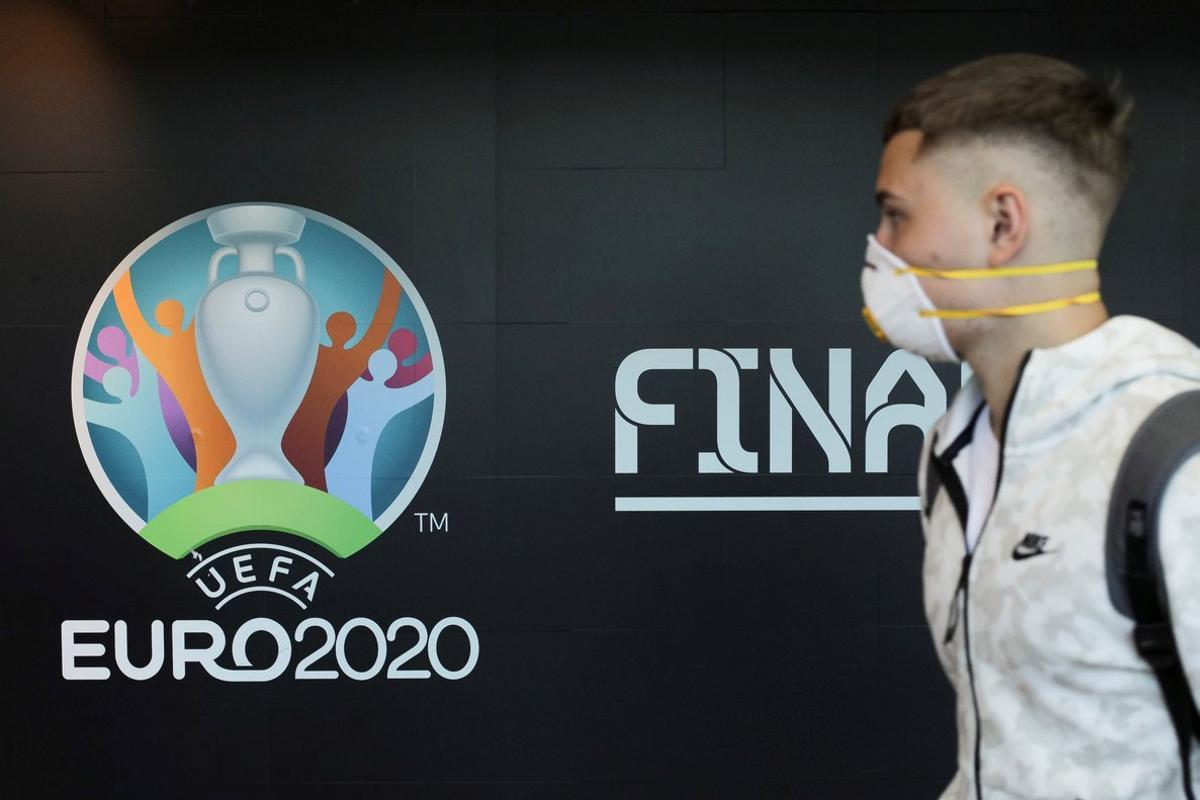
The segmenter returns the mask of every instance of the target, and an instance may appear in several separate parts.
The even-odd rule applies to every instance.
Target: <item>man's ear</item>
[[[1000,183],[988,193],[985,203],[991,226],[991,252],[988,263],[993,266],[1007,262],[1022,248],[1028,231],[1028,205],[1025,197],[1019,188],[1009,183]]]

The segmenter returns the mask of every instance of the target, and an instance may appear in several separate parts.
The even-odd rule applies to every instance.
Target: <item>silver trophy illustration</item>
[[[301,475],[286,459],[280,446],[284,432],[304,396],[315,367],[319,341],[317,303],[305,288],[306,270],[301,254],[289,246],[299,240],[306,221],[302,213],[275,205],[241,205],[218,210],[206,220],[213,239],[222,246],[213,253],[208,264],[208,288],[197,303],[194,317],[196,349],[202,373],[213,398],[236,438],[235,454],[214,480],[217,484],[243,479],[271,479],[304,483]],[[275,255],[290,257],[295,269],[295,282],[275,273]],[[221,260],[236,253],[239,272],[224,280],[218,280]]]

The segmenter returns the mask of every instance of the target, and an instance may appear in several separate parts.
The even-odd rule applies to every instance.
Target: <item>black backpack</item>
[[[1118,470],[1110,501],[1106,537],[1106,571],[1109,596],[1117,610],[1134,621],[1133,640],[1138,652],[1153,667],[1178,739],[1185,796],[1194,800],[1190,771],[1190,755],[1193,737],[1200,735],[1200,722],[1171,628],[1169,606],[1158,548],[1157,527],[1159,509],[1170,477],[1188,457],[1200,451],[1200,389],[1172,396],[1155,409],[1135,432]]]

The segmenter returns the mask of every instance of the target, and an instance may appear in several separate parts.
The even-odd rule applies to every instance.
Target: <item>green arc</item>
[[[335,496],[302,484],[272,480],[241,480],[209,487],[186,497],[165,508],[141,529],[140,536],[161,551],[176,559],[182,558],[192,550],[218,537],[246,530],[273,530],[294,534],[320,545],[342,559],[350,556],[374,540],[383,531],[355,508]]]

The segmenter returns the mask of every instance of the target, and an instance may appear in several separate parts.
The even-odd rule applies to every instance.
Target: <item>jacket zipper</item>
[[[963,593],[962,613],[964,637],[964,646],[975,721],[974,766],[976,794],[977,800],[982,800],[981,761],[981,725],[978,699],[975,684],[969,640],[969,570],[974,552],[978,550],[994,506],[1003,473],[1005,442],[1009,420],[1023,373],[1033,351],[1028,349],[1024,354],[1018,368],[1012,391],[1004,413],[998,442],[999,458],[992,502],[981,526],[974,551],[967,550],[964,555],[959,583]],[[966,531],[964,527],[964,548],[966,549]],[[947,636],[953,636],[953,629],[950,629]],[[957,611],[957,602],[954,607]]]
[[[960,567],[960,575],[951,600],[947,624],[942,644],[947,644],[951,641],[956,630],[959,614],[958,595],[965,590],[966,578],[971,558],[971,552],[965,552]]]
[[[942,644],[948,644],[952,639],[956,630],[959,617],[958,596],[963,590],[971,555],[966,545],[966,532],[969,516],[968,500],[960,478],[953,465],[954,460],[963,447],[970,443],[977,420],[987,403],[981,402],[967,424],[957,438],[939,454],[931,453],[931,458],[940,480],[953,504],[963,530],[964,544],[964,554],[960,567],[960,574],[950,601],[946,628]]]

